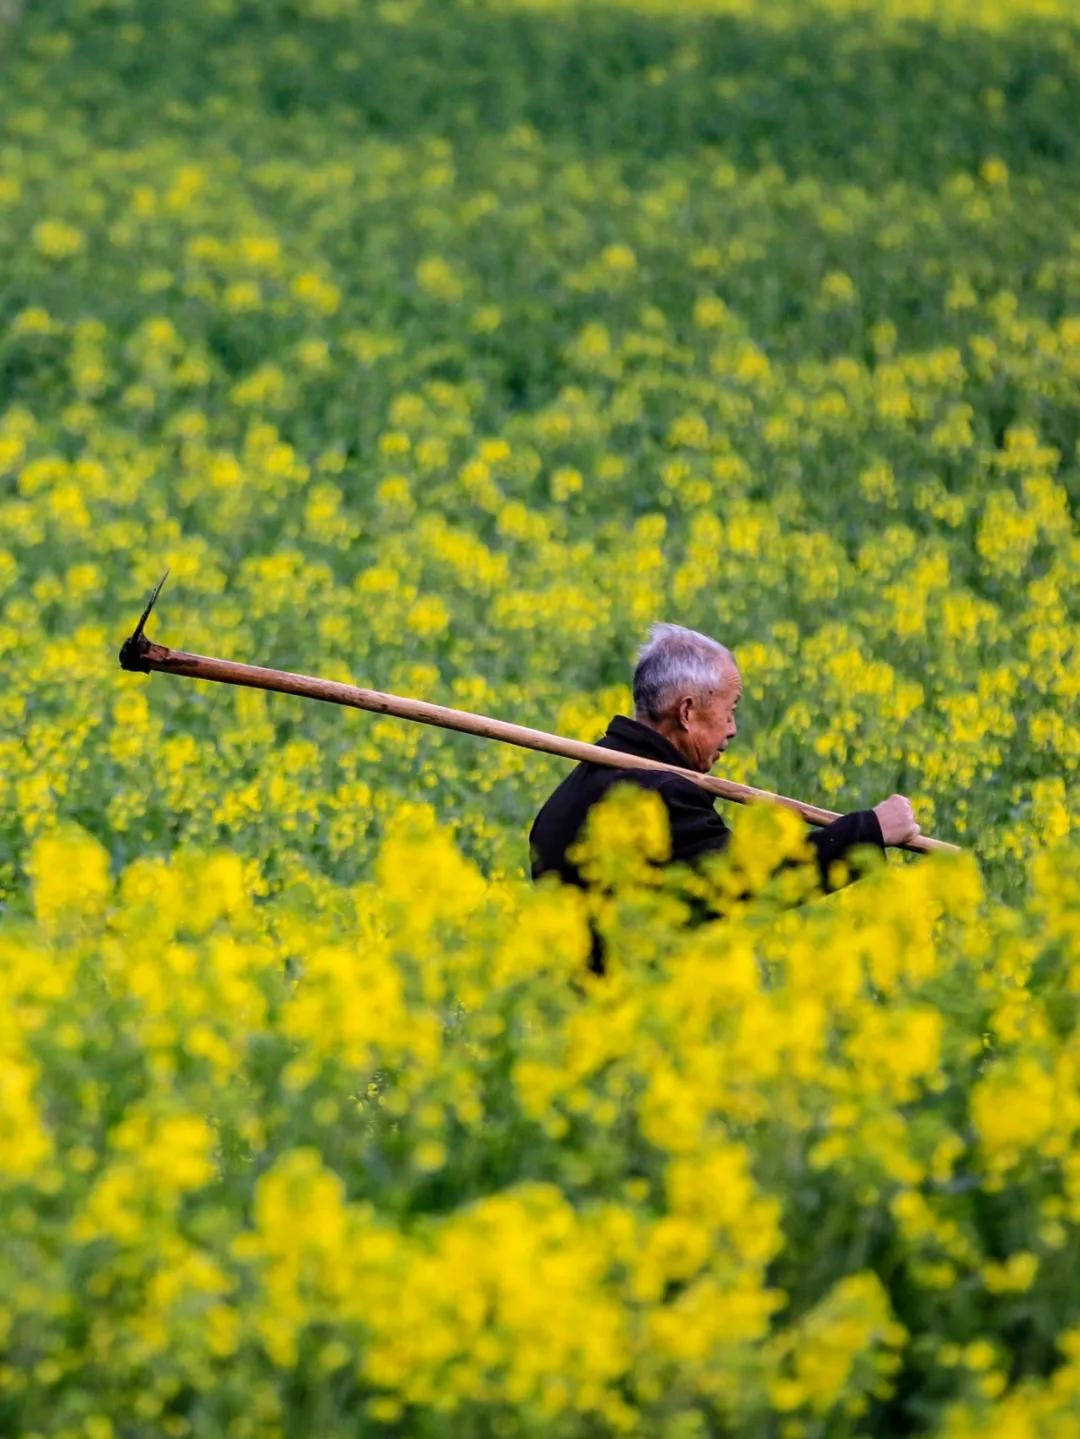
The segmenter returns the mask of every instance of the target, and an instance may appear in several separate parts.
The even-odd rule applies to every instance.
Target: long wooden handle
[[[161,647],[140,635],[124,666],[135,670],[164,672],[199,679],[288,693],[464,732],[578,760],[620,768],[647,769],[673,773],[713,794],[740,803],[766,801],[782,804],[796,811],[811,824],[825,825],[841,816],[837,813],[799,800],[649,758],[610,749],[464,711],[329,680]],[[941,851],[958,852],[960,846],[921,835],[898,847],[920,852]]]

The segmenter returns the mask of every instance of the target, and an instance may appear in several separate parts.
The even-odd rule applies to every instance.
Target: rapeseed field
[[[1066,0],[678,0],[43,0],[0,5],[0,656],[0,1431],[34,1439],[450,1439],[800,1439],[1080,1436],[1080,897],[1076,495],[1080,453],[1080,17]],[[148,629],[162,644],[386,689],[593,741],[630,702],[632,657],[654,619],[675,619],[733,647],[744,679],[739,735],[717,772],[844,811],[907,793],[923,830],[965,847],[962,856],[890,855],[857,885],[794,907],[772,870],[804,850],[801,825],[782,809],[738,811],[731,854],[698,878],[653,869],[664,827],[646,795],[616,793],[602,817],[607,883],[591,897],[528,881],[528,824],[567,762],[391,719],[119,668],[115,654],[166,564],[172,575]],[[606,931],[610,972],[588,972],[589,920]]]

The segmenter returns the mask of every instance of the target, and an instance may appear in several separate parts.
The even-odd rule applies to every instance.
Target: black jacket
[[[529,835],[532,877],[554,871],[566,882],[585,887],[582,876],[565,852],[578,836],[589,808],[604,796],[613,783],[630,782],[659,793],[668,811],[671,835],[670,863],[691,862],[706,853],[724,851],[732,833],[714,808],[714,797],[691,781],[666,773],[619,768],[583,761],[561,782],[537,814]],[[830,890],[829,867],[857,845],[872,845],[884,851],[881,827],[872,809],[847,813],[826,826],[812,830],[808,837],[816,852],[822,887]],[[601,747],[646,756],[689,770],[685,757],[660,733],[635,720],[619,714],[610,721],[606,734],[597,742]]]

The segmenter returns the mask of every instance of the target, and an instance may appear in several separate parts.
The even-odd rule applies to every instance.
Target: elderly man
[[[737,731],[735,714],[743,690],[739,671],[731,653],[715,640],[676,624],[654,624],[648,642],[640,649],[633,679],[634,718],[614,716],[599,746],[644,756],[703,773],[708,772]],[[533,878],[552,870],[567,882],[585,886],[581,874],[565,853],[579,835],[588,810],[617,782],[629,782],[658,792],[668,812],[671,836],[670,863],[689,862],[725,848],[732,833],[714,809],[714,798],[690,781],[669,773],[616,768],[583,761],[556,788],[536,817],[529,835]],[[823,889],[830,889],[830,866],[860,844],[882,848],[903,843],[920,833],[908,798],[895,794],[870,809],[854,811],[807,835],[816,852]]]

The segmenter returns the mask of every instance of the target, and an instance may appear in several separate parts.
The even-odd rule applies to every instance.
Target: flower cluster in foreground
[[[1065,1434],[1080,1405],[1080,1341],[1071,1294],[1080,1216],[1080,890],[1075,846],[1034,860],[1022,904],[992,902],[969,855],[879,868],[845,891],[791,907],[780,880],[799,874],[802,825],[781,809],[742,812],[730,854],[697,877],[653,869],[629,839],[596,894],[484,878],[422,805],[404,805],[389,821],[372,882],[341,888],[299,873],[288,894],[261,900],[259,872],[228,851],[135,861],[113,882],[99,843],[73,828],[39,839],[30,854],[35,914],[0,933],[3,1337],[0,1413],[22,1435],[549,1434],[556,1435],[881,1434],[893,1423],[944,1436]],[[628,836],[652,832],[654,796],[617,788],[608,802]],[[608,934],[610,973],[589,973],[587,909]],[[685,923],[704,895],[717,918]]]

